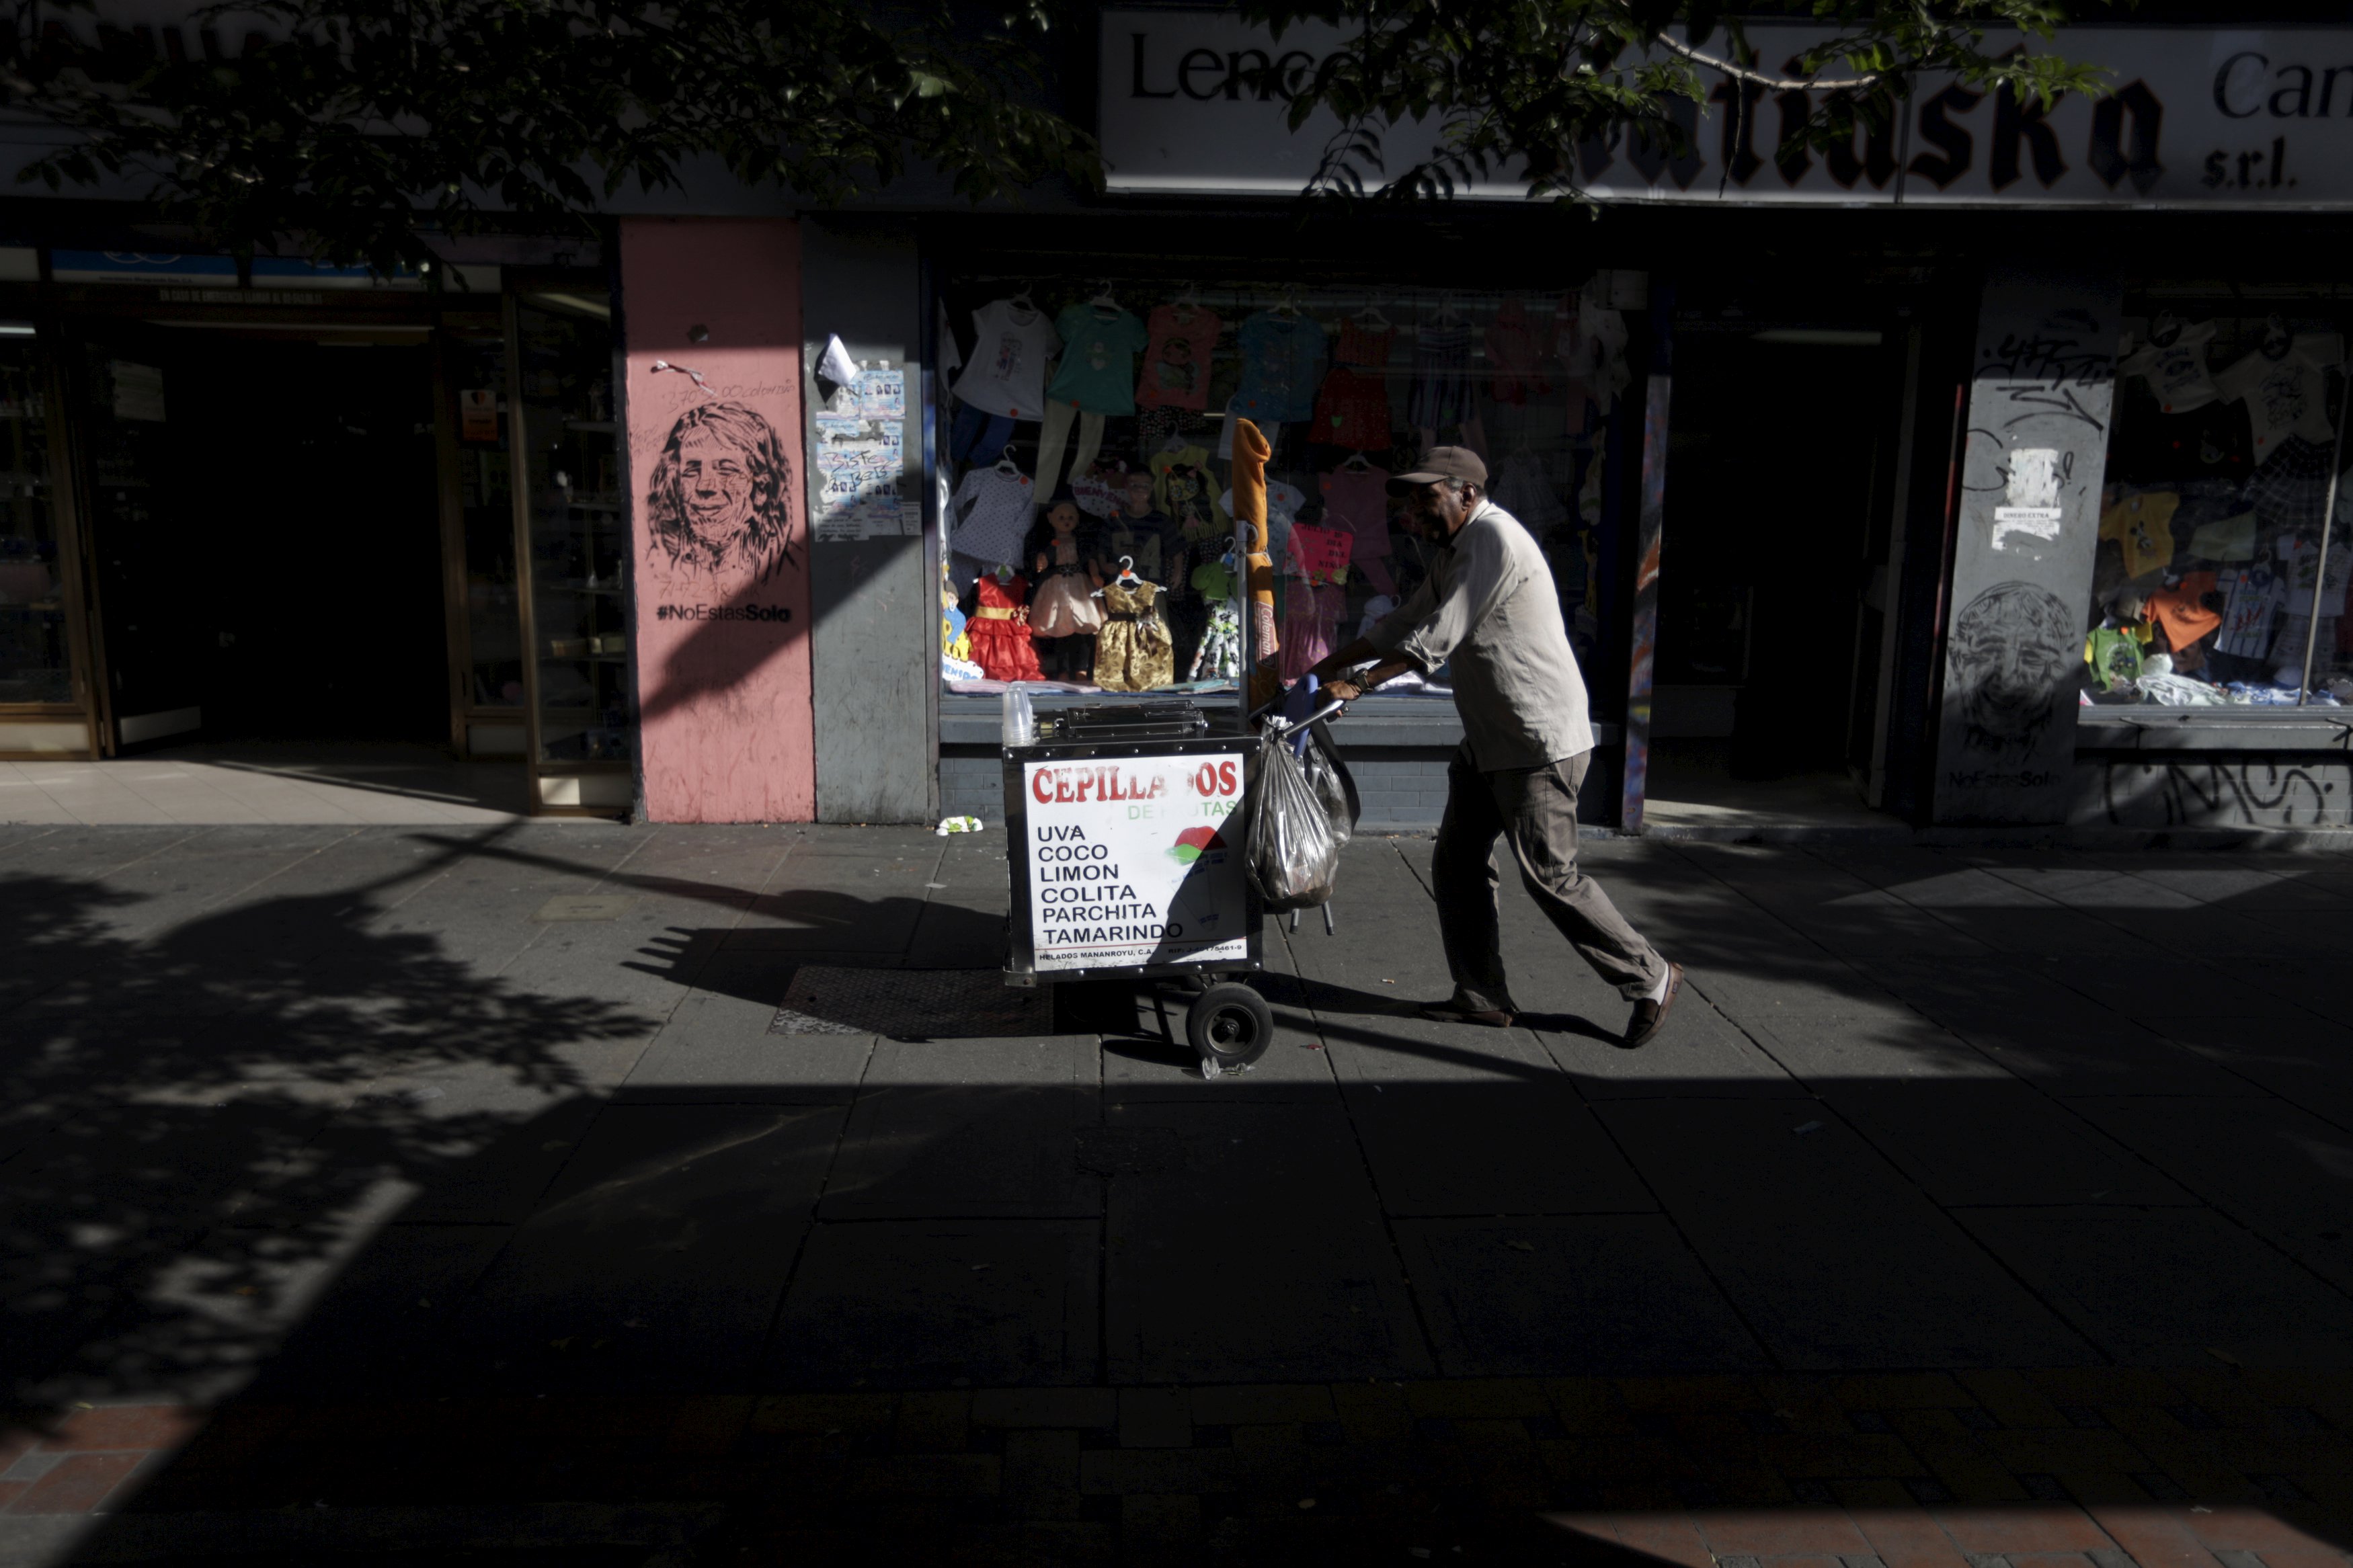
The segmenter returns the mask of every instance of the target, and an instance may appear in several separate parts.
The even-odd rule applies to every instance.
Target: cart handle
[[[1271,721],[1281,726],[1279,738],[1295,733],[1318,722],[1340,713],[1345,704],[1335,700],[1297,723],[1292,723],[1277,718]],[[1271,703],[1251,714],[1254,719],[1270,715],[1274,705]]]

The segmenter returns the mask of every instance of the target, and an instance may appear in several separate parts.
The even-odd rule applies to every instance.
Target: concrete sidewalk
[[[2353,1542],[2353,865],[2339,858],[1594,844],[1589,866],[1692,980],[1669,1037],[1639,1054],[1613,1043],[1626,1010],[1509,889],[1505,946],[1528,1026],[1492,1033],[1422,1024],[1408,1004],[1444,991],[1420,839],[1363,840],[1349,851],[1336,932],[1269,933],[1279,1042],[1247,1077],[1205,1083],[1183,1047],[1174,999],[1097,985],[1024,1002],[1001,987],[1004,840],[890,830],[508,825],[472,827],[0,829],[0,1160],[6,1175],[6,1347],[18,1434],[0,1476],[0,1563],[548,1549],[598,1562],[910,1560],[919,1551],[1010,1561],[1352,1561],[1460,1546],[1490,1561],[1877,1557],[1889,1568],[2011,1553],[2123,1552],[2147,1568],[2316,1568]]]

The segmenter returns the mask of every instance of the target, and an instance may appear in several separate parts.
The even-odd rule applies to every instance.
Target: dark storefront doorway
[[[1869,323],[1795,326],[1717,321],[1676,334],[1647,817],[1654,825],[1715,826],[1720,820],[1835,822],[1862,816],[1880,656],[1886,520],[1874,518],[1894,430],[1887,411],[1901,389],[1888,333]]]
[[[99,625],[110,703],[121,748],[202,742],[447,742],[449,699],[429,353],[421,332],[411,342],[336,342],[139,323],[106,323],[83,333],[72,365],[98,590]]]

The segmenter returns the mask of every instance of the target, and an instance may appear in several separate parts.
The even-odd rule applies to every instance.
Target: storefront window
[[[510,428],[504,339],[492,331],[455,334],[451,345],[451,390],[457,401],[459,483],[463,521],[470,684],[468,701],[475,707],[522,709],[525,700],[515,569],[515,531],[510,483]]]
[[[942,670],[947,692],[986,693],[1017,681],[1083,691],[1229,689],[1238,668],[1229,596],[1233,428],[1247,417],[1268,439],[1269,542],[1277,575],[1279,667],[1293,679],[1395,607],[1426,576],[1428,546],[1397,528],[1386,480],[1430,445],[1461,444],[1483,454],[1493,498],[1532,531],[1551,560],[1573,636],[1588,654],[1597,630],[1590,596],[1603,414],[1627,384],[1623,321],[1580,295],[1191,287],[1177,279],[1056,280],[977,276],[945,288],[941,456],[948,490]],[[1388,689],[1443,692],[1443,671],[1426,685],[1409,677]]]
[[[537,663],[541,762],[624,762],[631,752],[623,584],[629,566],[612,393],[612,338],[607,313],[600,302],[570,294],[523,297],[517,304],[518,384],[522,408],[534,647]]]
[[[63,587],[56,523],[50,502],[46,407],[41,361],[29,326],[0,322],[0,443],[5,443],[0,500],[0,703],[69,703],[73,701]]]
[[[2353,554],[2342,523],[2325,540],[2333,468],[2344,459],[2337,435],[2344,410],[2345,322],[2339,315],[2212,313],[2147,299],[2128,302],[2085,646],[2084,693],[2093,705],[2339,705],[2353,699],[2353,650],[2339,644]]]

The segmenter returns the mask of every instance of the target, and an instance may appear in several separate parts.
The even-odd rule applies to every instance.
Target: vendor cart
[[[1003,748],[1004,794],[1012,888],[1008,983],[1025,986],[1081,980],[1181,978],[1198,989],[1187,1013],[1187,1037],[1208,1077],[1246,1068],[1263,1055],[1273,1036],[1271,1009],[1255,989],[1232,978],[1261,968],[1261,913],[1244,863],[1249,784],[1260,740],[1227,713],[1221,727],[1192,701],[1166,700],[1138,704],[1079,706],[1039,716],[1032,742]]]

